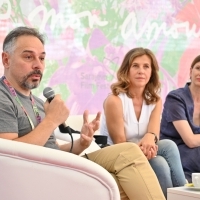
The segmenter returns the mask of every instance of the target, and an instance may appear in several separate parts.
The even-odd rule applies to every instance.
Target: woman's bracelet
[[[158,138],[156,134],[152,132],[146,132],[152,134],[155,136],[154,142],[155,140],[156,145],[158,141]]]

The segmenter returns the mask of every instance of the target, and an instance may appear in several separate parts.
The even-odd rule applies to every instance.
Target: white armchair
[[[86,159],[69,153],[42,147],[4,139],[0,139],[0,180],[1,184],[0,189],[0,198],[3,200],[20,200],[24,199],[31,200],[80,200],[119,200],[120,198],[118,188],[112,176],[104,169],[100,166]]]

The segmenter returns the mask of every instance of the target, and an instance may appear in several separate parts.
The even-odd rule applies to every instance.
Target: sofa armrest
[[[69,153],[43,147],[4,139],[0,139],[0,159],[1,167],[0,174],[1,182],[0,193],[1,199],[12,199],[19,200],[23,199],[34,200],[52,200],[57,199],[62,200],[70,199],[77,200],[81,199],[94,200],[111,199],[115,200],[120,199],[117,185],[112,177],[105,169],[93,162],[81,157]]]

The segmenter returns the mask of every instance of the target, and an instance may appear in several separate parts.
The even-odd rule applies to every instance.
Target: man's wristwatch
[[[152,132],[147,132],[154,135],[155,137],[155,139],[154,140],[157,145],[158,139],[158,138],[156,134]]]

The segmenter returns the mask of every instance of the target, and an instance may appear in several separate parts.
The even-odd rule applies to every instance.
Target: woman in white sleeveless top
[[[136,48],[129,51],[126,55],[117,73],[117,82],[111,85],[112,94],[107,97],[104,103],[104,112],[101,119],[100,134],[108,136],[108,144],[115,144],[125,142],[133,142],[138,144],[141,150],[147,158],[157,176],[165,197],[167,196],[167,188],[182,186],[185,184],[185,179],[181,163],[178,149],[175,143],[170,140],[165,140],[159,141],[160,125],[160,119],[162,107],[162,101],[158,94],[160,86],[158,71],[159,69],[157,61],[153,53],[148,49],[140,48]]]

